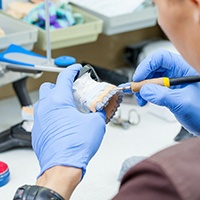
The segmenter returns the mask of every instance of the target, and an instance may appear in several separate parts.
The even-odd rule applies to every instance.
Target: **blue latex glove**
[[[72,91],[73,80],[80,69],[82,65],[76,64],[67,68],[59,74],[56,83],[56,85],[51,83],[45,83],[41,85],[39,93],[39,100],[34,111],[34,124],[32,132],[32,145],[40,164],[41,171],[39,176],[46,170],[54,166],[69,166],[82,169],[84,176],[87,164],[97,151],[103,138],[105,131],[105,125],[106,115],[105,111],[86,114],[79,112],[75,107]]]
[[[180,123],[190,132],[197,135],[200,135],[200,100],[200,83],[193,83],[193,84],[174,86],[170,88],[165,87],[153,84],[147,84],[142,87],[139,93],[135,94],[137,102],[140,106],[144,106],[147,102],[147,101],[158,105],[167,107],[175,116]],[[137,68],[135,73],[133,77],[133,81],[140,81],[146,79],[159,77],[163,77],[165,76],[170,78],[189,76],[196,75],[199,73],[193,69],[179,54],[171,53],[165,50],[161,50],[146,58]]]

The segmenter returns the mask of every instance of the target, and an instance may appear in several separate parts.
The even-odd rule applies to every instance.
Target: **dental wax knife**
[[[191,83],[200,82],[200,75],[196,75],[198,76],[189,76],[177,78],[171,78],[165,77],[149,79],[138,82],[131,82],[130,86],[128,86],[120,88],[118,89],[125,90],[131,90],[133,92],[139,92],[142,86],[146,84],[157,84],[162,86],[169,87],[175,85],[187,84]]]

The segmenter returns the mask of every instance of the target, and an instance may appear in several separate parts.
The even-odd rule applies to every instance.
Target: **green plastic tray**
[[[84,16],[85,20],[85,23],[76,25],[70,27],[57,29],[58,30],[51,30],[50,33],[50,37],[51,49],[58,49],[86,43],[93,42],[97,40],[99,34],[102,33],[103,25],[103,20],[81,9],[76,7],[77,6],[72,5],[74,12],[76,12],[80,13]],[[46,40],[46,31],[42,29],[37,27],[38,29],[38,40],[35,44],[36,47],[43,50],[46,50],[46,45],[47,47]]]

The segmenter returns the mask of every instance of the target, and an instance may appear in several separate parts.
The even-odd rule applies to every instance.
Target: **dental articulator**
[[[22,108],[22,122],[19,123],[0,133],[0,152],[19,147],[27,147],[31,148],[31,130],[33,122],[33,107],[32,102],[27,90],[26,85],[26,81],[28,77],[37,78],[41,76],[44,71],[53,72],[60,72],[67,66],[75,63],[76,59],[70,56],[64,56],[54,59],[51,58],[51,52],[49,26],[49,13],[48,0],[45,0],[46,24],[46,36],[47,44],[46,57],[35,53],[15,44],[11,44],[6,50],[0,53],[0,86],[3,86],[7,84],[12,83],[12,85]]]

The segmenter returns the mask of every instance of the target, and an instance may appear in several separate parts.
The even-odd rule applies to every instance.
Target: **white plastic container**
[[[2,11],[0,11],[0,26],[4,31],[6,35],[1,37],[0,38],[0,52],[4,51],[5,50],[12,44],[16,44],[21,46],[28,50],[32,50],[34,46],[34,44],[37,40],[38,32],[37,28],[25,23],[22,21],[14,18],[8,15]],[[8,70],[6,70],[6,63],[4,63],[0,62],[0,87],[4,85],[8,84],[21,79],[25,77],[30,76],[35,78],[40,76],[42,74],[35,75],[35,74],[19,72],[15,72]]]
[[[114,18],[110,18],[103,16],[98,16],[104,20],[103,34],[104,33],[107,35],[117,34],[134,30],[136,30],[149,27],[156,25],[157,19],[157,12],[155,7],[154,6],[150,6],[142,9],[125,15],[113,17]]]
[[[80,2],[80,6],[77,2],[76,5],[90,13],[102,19],[104,23],[103,26],[103,33],[107,35],[112,35],[135,30],[150,27],[156,25],[157,21],[157,11],[155,6],[151,5],[143,6],[143,8],[139,9],[137,9],[133,12],[125,14],[110,17],[100,14],[100,10],[98,13],[94,11],[84,7]]]
[[[21,46],[27,49],[28,50],[32,50],[35,42],[37,41],[38,33],[38,32],[37,28],[25,23],[22,21],[14,18],[8,15],[2,11],[0,11],[0,27],[4,30],[6,35],[1,37],[0,38],[0,51],[2,51],[6,49],[10,44],[16,44]]]

